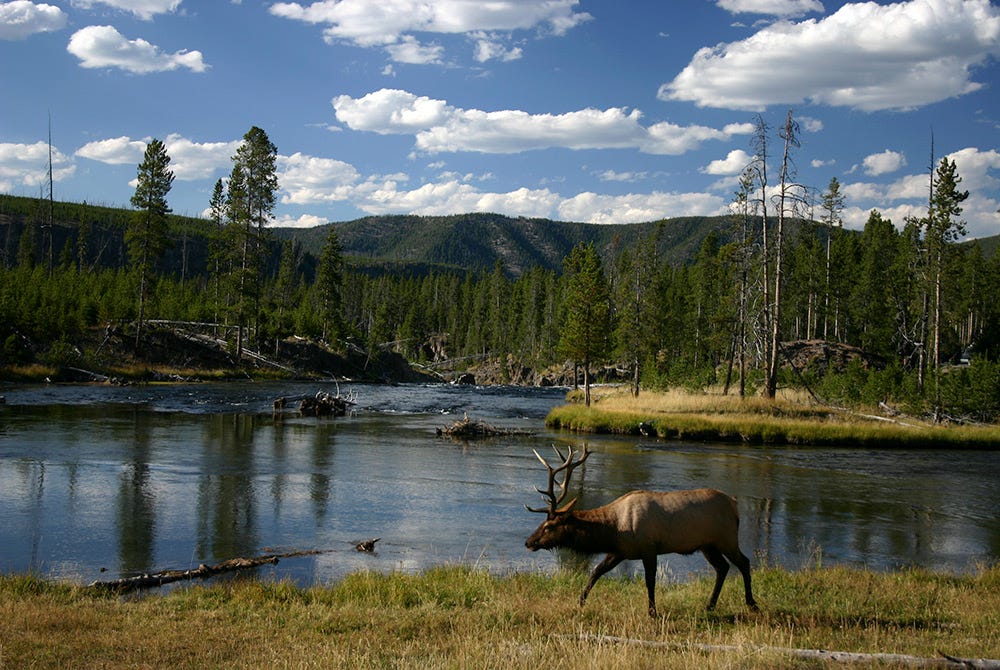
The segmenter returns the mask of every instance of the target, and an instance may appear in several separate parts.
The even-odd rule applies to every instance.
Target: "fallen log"
[[[938,651],[940,658],[932,658],[893,653],[871,653],[849,652],[827,650],[748,645],[720,645],[697,643],[656,641],[597,634],[556,635],[556,636],[600,643],[627,644],[646,647],[678,649],[687,648],[707,652],[738,652],[750,649],[756,652],[768,652],[806,660],[858,664],[863,663],[875,663],[906,667],[978,670],[1000,670],[1000,660],[980,658],[961,658]]]
[[[325,553],[321,550],[308,550],[248,557],[237,557],[212,565],[200,564],[197,568],[185,570],[165,570],[150,574],[145,574],[106,581],[94,581],[86,586],[90,589],[121,594],[144,589],[156,588],[171,583],[214,576],[219,574],[254,568],[268,564],[277,564],[281,558],[299,557]]]

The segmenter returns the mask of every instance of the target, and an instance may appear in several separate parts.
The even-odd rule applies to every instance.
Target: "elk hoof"
[[[649,616],[652,618],[656,618],[658,615],[657,611],[655,607],[650,607],[648,611]]]

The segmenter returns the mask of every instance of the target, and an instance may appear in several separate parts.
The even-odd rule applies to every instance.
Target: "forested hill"
[[[632,247],[659,229],[659,253],[669,263],[683,263],[694,258],[703,240],[714,230],[726,238],[733,224],[727,217],[687,217],[640,224],[602,225],[554,221],[547,219],[514,218],[496,214],[474,213],[440,217],[404,216],[374,216],[307,229],[278,228],[273,230],[280,239],[298,239],[310,253],[318,253],[331,226],[335,229],[346,256],[360,263],[391,263],[394,267],[419,266],[442,266],[474,271],[490,269],[500,260],[507,274],[518,276],[536,265],[561,272],[562,262],[577,242],[593,242],[600,252],[610,257],[623,248]]]
[[[637,224],[602,225],[505,216],[497,214],[472,213],[437,217],[401,215],[368,217],[309,228],[271,228],[274,243],[269,264],[275,270],[282,241],[297,240],[305,253],[303,268],[310,274],[331,226],[336,230],[346,261],[357,269],[373,273],[391,272],[425,274],[428,269],[475,272],[492,269],[499,260],[508,276],[516,277],[537,265],[560,273],[563,260],[578,241],[592,242],[607,260],[657,234],[657,258],[675,266],[692,261],[706,237],[712,232],[718,233],[722,242],[728,241],[735,225],[729,217],[682,217]],[[120,267],[127,262],[123,233],[131,215],[129,209],[76,203],[55,202],[52,213],[54,226],[47,228],[49,202],[34,198],[0,195],[0,262],[9,267],[15,264],[21,234],[33,225],[38,232],[34,241],[40,261],[50,252],[54,263],[64,262],[69,255],[81,267]],[[182,277],[205,273],[212,223],[202,219],[170,215],[171,244],[161,262],[160,271]],[[984,256],[990,258],[997,248],[1000,236],[979,240]]]
[[[717,231],[725,241],[734,225],[727,217],[687,217],[640,224],[602,225],[511,217],[495,214],[474,213],[439,217],[411,216],[374,216],[308,228],[271,228],[274,244],[270,264],[275,266],[280,255],[279,243],[293,239],[301,243],[307,269],[313,266],[331,227],[336,230],[346,262],[360,270],[424,274],[430,268],[473,272],[492,269],[499,259],[508,275],[515,277],[537,265],[560,273],[563,260],[578,241],[593,242],[605,258],[614,258],[621,249],[630,248],[659,229],[658,257],[674,265],[692,260],[709,232]],[[51,214],[53,225],[48,227],[49,202],[35,198],[0,195],[0,262],[9,267],[16,263],[21,234],[31,229],[39,263],[51,252],[55,264],[65,263],[69,256],[81,267],[121,268],[127,261],[123,233],[130,219],[130,209],[55,201]],[[171,243],[160,265],[160,272],[189,277],[205,272],[212,224],[205,219],[170,215]]]

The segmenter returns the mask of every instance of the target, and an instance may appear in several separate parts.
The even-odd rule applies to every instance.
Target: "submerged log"
[[[254,568],[268,564],[277,564],[281,558],[297,557],[320,554],[322,550],[309,550],[257,556],[253,557],[237,557],[212,565],[200,564],[197,568],[185,570],[165,570],[150,574],[146,574],[106,581],[95,581],[87,586],[91,589],[121,594],[144,589],[156,588],[174,582],[204,578],[224,573]]]

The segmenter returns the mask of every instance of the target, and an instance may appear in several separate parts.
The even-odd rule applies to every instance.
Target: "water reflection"
[[[548,569],[575,559],[526,552],[522,541],[542,519],[522,507],[539,503],[533,487],[545,484],[545,472],[530,450],[552,456],[550,445],[587,444],[596,452],[579,471],[574,492],[583,507],[603,504],[631,489],[719,488],[739,497],[742,546],[754,559],[796,567],[817,562],[859,564],[881,569],[911,564],[959,571],[1000,556],[1000,529],[993,491],[1000,472],[997,454],[976,452],[910,452],[849,449],[771,449],[598,438],[551,433],[542,428],[540,418],[562,396],[447,388],[373,387],[360,396],[369,403],[354,418],[274,420],[269,412],[205,411],[225,406],[224,390],[172,387],[153,391],[139,403],[130,398],[89,404],[21,402],[7,391],[9,404],[0,410],[0,570],[31,571],[85,581],[103,578],[100,568],[126,575],[166,568],[180,569],[273,551],[322,549],[321,555],[284,561],[264,572],[305,584],[324,583],[357,569],[416,570],[440,563],[467,562],[500,571]],[[436,438],[434,429],[457,418],[441,412],[457,410],[495,423],[539,431],[532,437],[513,437],[463,444]],[[661,558],[663,569],[682,579],[691,570],[707,571],[703,558]],[[249,387],[238,394],[240,406],[269,407],[265,397],[291,393],[282,389]],[[355,552],[354,542],[380,536],[378,557]]]
[[[134,447],[131,455],[123,465],[119,477],[117,512],[117,526],[119,534],[119,573],[124,574],[134,574],[148,569],[154,558],[155,525],[157,513],[151,473],[149,434],[136,414],[133,433]]]

